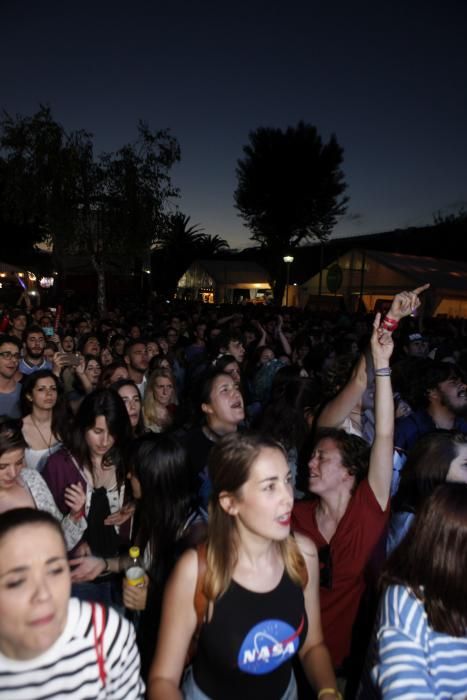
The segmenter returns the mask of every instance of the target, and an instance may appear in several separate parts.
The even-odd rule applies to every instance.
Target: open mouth
[[[291,514],[290,512],[285,514],[278,517],[277,520],[279,524],[285,526],[289,526],[291,521]]]

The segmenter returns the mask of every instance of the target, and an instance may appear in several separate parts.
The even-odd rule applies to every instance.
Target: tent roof
[[[389,253],[367,250],[366,255],[376,261],[401,274],[406,275],[419,285],[430,282],[432,288],[437,289],[461,290],[465,292],[467,285],[467,262],[446,260],[395,253]]]

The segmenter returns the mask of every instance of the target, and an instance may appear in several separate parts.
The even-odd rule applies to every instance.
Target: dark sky
[[[344,167],[350,200],[348,212],[335,229],[336,235],[352,235],[432,222],[434,212],[454,213],[467,204],[467,3],[463,0],[370,2],[294,0],[248,2],[180,0],[126,2],[101,0],[12,2],[0,1],[0,105],[10,113],[32,114],[41,102],[50,104],[55,118],[68,129],[86,128],[94,134],[96,151],[115,149],[135,138],[137,120],[142,117],[153,129],[169,127],[182,146],[182,162],[173,169],[173,180],[181,189],[180,209],[209,233],[223,236],[234,246],[247,245],[249,236],[233,206],[236,164],[250,131],[260,126],[285,127],[303,120],[316,126],[326,141],[333,132],[344,149]]]

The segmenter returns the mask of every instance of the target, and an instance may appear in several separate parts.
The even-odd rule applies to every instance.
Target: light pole
[[[288,307],[288,291],[290,276],[290,264],[294,261],[294,257],[290,255],[287,255],[283,257],[284,264],[285,262],[286,264],[286,293],[285,306]]]

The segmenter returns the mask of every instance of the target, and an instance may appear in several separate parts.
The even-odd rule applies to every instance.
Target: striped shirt
[[[423,604],[409,588],[399,585],[390,585],[385,593],[380,612],[380,622],[377,638],[378,660],[372,671],[372,675],[385,700],[464,700],[467,696],[467,636],[455,637],[434,631],[430,625]]]
[[[17,660],[8,658],[0,653],[0,699],[7,700],[137,700],[144,698],[144,685],[140,677],[140,661],[133,626],[113,609],[108,609],[103,640],[106,680],[104,688],[99,672],[92,620],[92,605],[87,602],[71,599],[69,603],[68,616],[64,631],[53,645],[46,652],[31,660]],[[96,616],[98,637],[103,628],[102,609],[97,605]]]

